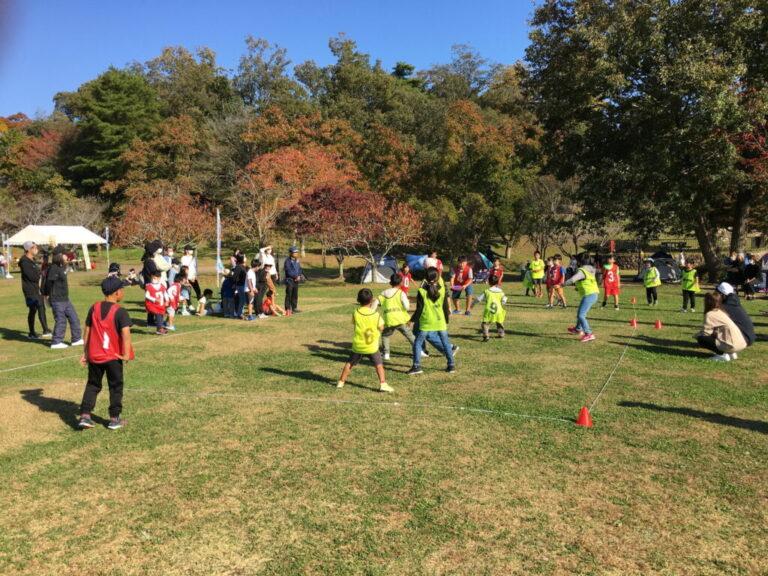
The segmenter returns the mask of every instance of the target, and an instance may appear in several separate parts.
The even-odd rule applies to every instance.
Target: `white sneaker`
[[[681,308],[680,312],[685,313],[689,312],[688,311],[687,309],[683,308]]]
[[[390,355],[389,353],[385,353],[383,356],[383,360],[388,361],[390,360]]]
[[[258,317],[260,319],[265,319],[269,317],[267,315],[262,313],[263,314],[259,314]]]
[[[71,343],[71,346],[82,346],[84,345],[84,341],[81,337],[81,339]]]
[[[387,393],[393,393],[394,389],[386,383],[380,383],[380,386],[379,391]]]
[[[181,315],[184,316],[191,316],[191,313],[187,310],[182,310]]]
[[[69,347],[66,343],[62,342],[59,343],[50,345],[50,348],[56,350],[62,349],[66,349]]]
[[[731,358],[729,354],[725,353],[726,354],[719,354],[713,355],[710,359],[710,360],[718,362],[728,362],[732,359]]]
[[[735,353],[731,353],[730,355],[730,359],[732,360],[736,360],[738,359],[738,355]]]

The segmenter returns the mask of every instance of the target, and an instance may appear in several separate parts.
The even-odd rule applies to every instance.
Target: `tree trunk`
[[[306,258],[305,244],[305,240],[302,236],[300,239],[300,254],[302,258]]]
[[[732,230],[730,244],[730,252],[737,251],[747,247],[743,246],[747,233],[747,225],[750,209],[751,192],[745,191],[740,191],[737,196],[734,208]]]
[[[336,253],[336,258],[338,263],[338,267],[339,273],[338,279],[342,281],[344,280],[344,255],[340,253]]]
[[[322,265],[323,269],[327,269],[326,262],[326,249],[324,244],[322,245],[321,246],[321,251]]]
[[[718,273],[720,266],[720,262],[718,257],[716,241],[713,234],[711,233],[703,215],[699,214],[696,221],[695,233],[700,246],[701,251],[704,258],[708,275],[709,282],[716,282],[718,278]]]
[[[509,240],[505,241],[504,253],[505,259],[510,259],[512,255],[512,248],[511,244]]]
[[[574,253],[572,254],[576,255],[579,254],[579,240],[578,235],[574,234],[573,233],[572,238],[572,239],[574,247]]]

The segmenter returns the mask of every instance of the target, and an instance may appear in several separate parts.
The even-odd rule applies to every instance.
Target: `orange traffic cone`
[[[587,407],[583,406],[580,411],[576,421],[576,425],[582,427],[593,427],[592,419],[589,411]]]
[[[638,323],[637,318],[632,318],[629,323],[631,327],[635,328],[638,327]]]
[[[657,330],[661,330],[663,327],[663,325],[660,319],[657,319],[655,322],[654,328]]]
[[[631,304],[635,305],[637,302],[636,296],[635,298],[634,295],[631,299]]]

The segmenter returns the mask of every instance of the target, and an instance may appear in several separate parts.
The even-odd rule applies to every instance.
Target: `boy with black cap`
[[[292,246],[289,250],[289,256],[285,261],[283,268],[285,279],[286,290],[285,301],[285,308],[287,316],[299,312],[298,305],[298,298],[299,284],[304,279],[302,267],[298,259],[299,250],[296,246]]]
[[[123,281],[116,277],[110,276],[103,280],[101,286],[105,299],[94,304],[87,314],[84,337],[85,343],[81,364],[88,367],[88,378],[81,404],[78,427],[82,429],[94,428],[94,423],[90,416],[101,390],[103,377],[106,372],[110,398],[109,412],[110,421],[107,427],[112,430],[121,428],[124,422],[120,417],[122,410],[123,380],[123,362],[134,358],[130,329],[132,323],[127,311],[117,304],[123,299]]]

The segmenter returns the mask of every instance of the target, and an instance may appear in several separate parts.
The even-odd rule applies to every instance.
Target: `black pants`
[[[164,327],[164,316],[163,314],[148,312],[147,315],[147,327],[156,327],[159,331],[159,329]]]
[[[94,409],[98,395],[102,389],[102,382],[104,374],[106,373],[110,399],[109,412],[110,417],[114,418],[119,417],[122,411],[122,403],[124,379],[123,376],[123,362],[120,360],[115,360],[102,364],[88,363],[88,378],[81,404],[80,410],[81,414],[90,414]]]
[[[49,333],[50,331],[47,320],[44,301],[42,297],[36,298],[26,298],[26,303],[28,307],[28,322],[29,334],[31,335],[35,334],[35,318],[36,314],[39,319],[43,333]]]
[[[716,337],[713,335],[697,335],[697,341],[700,346],[709,350],[717,354],[723,353],[717,348],[716,343]]]
[[[684,290],[682,291],[683,299],[683,308],[684,310],[688,308],[688,304],[690,301],[690,308],[692,311],[695,310],[695,291]]]
[[[656,287],[648,287],[650,288],[646,288],[646,295],[648,304],[654,303],[657,302],[658,298],[657,289]]]
[[[196,299],[199,300],[201,296],[201,291],[199,283],[197,279],[193,280],[190,280],[190,284],[192,287],[195,293]]]
[[[285,309],[287,311],[294,311],[298,309],[298,297],[299,285],[295,281],[291,279],[287,279],[286,282]]]
[[[255,314],[259,315],[264,313],[263,306],[263,302],[265,295],[267,291],[267,284],[259,284],[258,287],[257,292],[255,296],[254,301]]]

